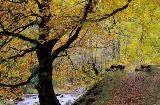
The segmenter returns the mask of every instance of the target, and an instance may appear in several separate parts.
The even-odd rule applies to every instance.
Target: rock
[[[74,104],[75,100],[77,100],[86,89],[87,88],[77,88],[77,89],[74,93],[60,94],[56,94],[57,99],[58,99],[61,105],[72,105],[73,102]],[[19,102],[17,105],[34,105],[34,104],[39,102],[38,94],[25,94],[24,100]]]

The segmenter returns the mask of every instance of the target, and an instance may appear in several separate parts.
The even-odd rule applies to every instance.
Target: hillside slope
[[[101,75],[102,76],[105,78],[93,86],[85,93],[83,97],[79,98],[73,105],[160,105],[160,69],[158,68],[157,68],[148,73],[140,71],[139,72],[131,71],[130,71],[126,73],[125,71],[121,71],[111,72],[113,71],[106,72]]]

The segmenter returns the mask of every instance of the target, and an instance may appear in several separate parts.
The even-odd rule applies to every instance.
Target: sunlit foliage
[[[33,76],[39,73],[39,79],[42,81],[43,73],[49,75],[43,78],[49,78],[51,74],[54,80],[61,80],[66,78],[76,78],[79,72],[80,75],[85,78],[85,82],[94,80],[96,78],[92,70],[86,67],[83,72],[82,66],[88,63],[95,63],[96,67],[103,68],[101,67],[113,62],[120,63],[153,63],[158,64],[160,60],[160,42],[159,32],[160,26],[159,9],[160,2],[152,0],[149,1],[145,0],[137,0],[139,1],[131,0],[1,0],[0,3],[0,60],[0,82],[1,86],[7,86],[13,88],[27,84],[31,80]],[[75,56],[83,57],[78,54],[84,55],[88,51],[91,59],[81,61],[79,66],[75,66],[78,62],[78,58]],[[1,94],[3,97],[7,89],[1,88]],[[36,68],[44,67],[43,70],[37,73]],[[107,48],[104,50],[100,50],[97,48]],[[64,85],[66,80],[61,81]],[[106,55],[106,59],[104,57],[99,55]],[[48,69],[56,70],[52,72]],[[18,93],[15,89],[15,94]],[[102,62],[99,61],[103,58]],[[45,84],[44,87],[48,87]],[[93,78],[88,78],[89,76]]]

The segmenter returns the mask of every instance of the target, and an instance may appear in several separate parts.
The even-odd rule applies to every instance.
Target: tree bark
[[[39,82],[38,80],[38,85],[39,99],[40,105],[60,105],[60,104],[54,92],[52,84],[52,72],[48,73],[50,72],[48,72],[44,70],[49,68],[48,67],[45,67],[41,69],[43,70],[38,74]]]
[[[52,47],[48,46],[49,45],[45,45],[42,47],[38,47],[37,51],[37,55],[39,63],[39,67],[40,67],[38,74],[38,83],[36,87],[38,91],[39,95],[39,99],[40,105],[60,105],[60,104],[54,92],[52,82],[52,72],[53,68],[52,66],[53,58],[52,60],[51,55]]]

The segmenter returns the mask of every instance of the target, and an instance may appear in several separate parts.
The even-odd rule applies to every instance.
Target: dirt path
[[[125,72],[108,72],[104,75],[105,77],[105,78],[88,91],[88,92],[83,98],[79,99],[75,105],[160,105],[160,72],[155,72],[153,76],[153,74],[148,74],[145,72],[136,72],[133,70],[131,70],[124,73]]]

